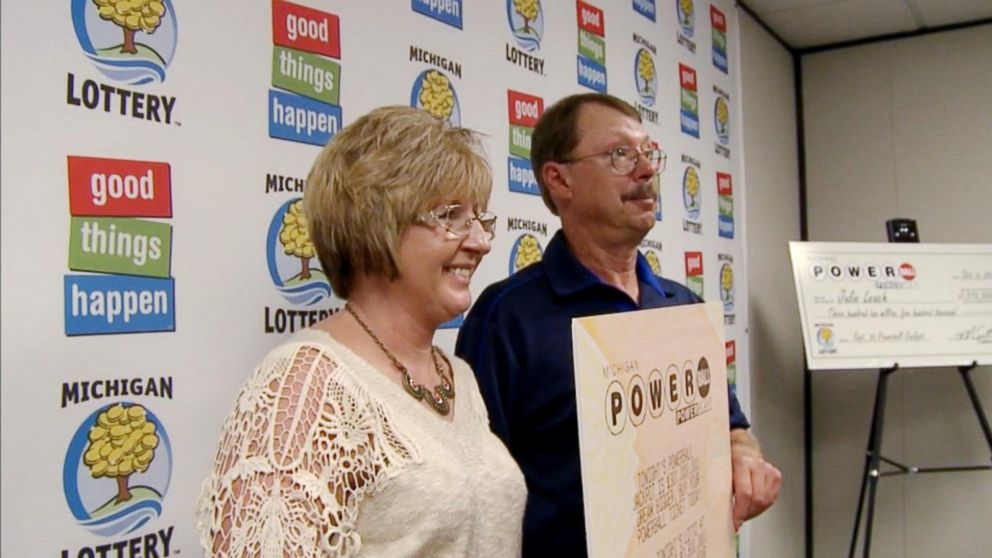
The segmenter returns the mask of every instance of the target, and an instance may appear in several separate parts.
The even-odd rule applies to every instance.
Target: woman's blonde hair
[[[422,213],[455,200],[470,200],[479,212],[487,207],[492,177],[478,134],[467,129],[454,127],[422,111],[407,106],[389,106],[375,109],[339,131],[319,154],[308,176],[304,196],[304,207],[310,234],[318,257],[335,293],[342,298],[348,298],[357,274],[382,275],[392,280],[399,277],[396,253],[400,236]]]

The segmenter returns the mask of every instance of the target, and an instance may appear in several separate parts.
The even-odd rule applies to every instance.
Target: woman
[[[204,483],[198,514],[202,542],[209,555],[226,557],[397,556],[518,556],[526,491],[522,475],[502,443],[490,433],[485,407],[468,365],[431,345],[435,329],[470,307],[469,279],[490,247],[496,217],[485,211],[492,178],[477,137],[409,107],[378,108],[339,132],[319,155],[307,180],[304,201],[311,239],[336,294],[347,301],[346,307],[271,352],[248,381],[224,427],[212,475]]]

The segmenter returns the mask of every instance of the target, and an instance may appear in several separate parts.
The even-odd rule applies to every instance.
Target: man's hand
[[[781,483],[781,472],[772,464],[764,460],[756,440],[746,429],[732,429],[731,434],[731,451],[734,501],[733,514],[735,530],[739,529],[743,522],[760,514],[773,504],[777,498]]]

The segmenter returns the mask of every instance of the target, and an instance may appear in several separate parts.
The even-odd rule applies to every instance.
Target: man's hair
[[[392,280],[399,277],[397,252],[400,236],[423,213],[443,204],[459,199],[469,200],[480,212],[486,208],[492,183],[491,171],[477,133],[452,126],[422,111],[407,106],[389,106],[375,109],[339,131],[318,155],[308,176],[304,196],[304,210],[315,251],[335,293],[342,298],[348,298],[357,275],[382,275]]]
[[[558,215],[558,211],[544,181],[542,169],[547,162],[562,161],[570,158],[574,149],[580,140],[577,129],[578,117],[581,107],[587,104],[599,104],[618,111],[641,122],[640,114],[628,103],[611,95],[596,93],[585,93],[568,96],[560,100],[543,112],[533,131],[531,143],[531,158],[532,168],[539,186],[543,201],[554,215]]]

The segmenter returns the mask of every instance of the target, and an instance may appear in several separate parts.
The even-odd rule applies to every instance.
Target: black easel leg
[[[874,445],[874,436],[875,428],[878,418],[878,395],[880,392],[880,385],[876,387],[876,400],[873,410],[868,443],[865,456],[865,461],[858,498],[858,503],[848,557],[854,558],[856,550],[858,537],[860,528],[871,463],[871,449]]]
[[[990,429],[989,423],[970,377],[970,371],[976,367],[977,363],[967,366],[962,366],[958,368],[970,399],[979,421],[986,440],[991,453],[992,451],[992,429]],[[992,460],[992,454],[990,454],[990,460]]]
[[[871,450],[870,457],[870,462],[868,494],[868,505],[865,529],[865,543],[863,549],[863,557],[868,558],[870,552],[873,520],[877,487],[880,476],[880,452],[881,446],[888,375],[895,369],[880,371],[877,401],[880,407],[878,420],[875,426],[876,430],[873,437],[874,446]]]
[[[849,558],[854,558],[857,546],[857,542],[865,499],[866,489],[868,493],[868,511],[865,529],[864,557],[869,557],[875,498],[879,476],[880,452],[884,417],[887,382],[889,374],[896,370],[897,366],[892,368],[882,369],[879,372],[867,450],[852,538],[849,550]]]

